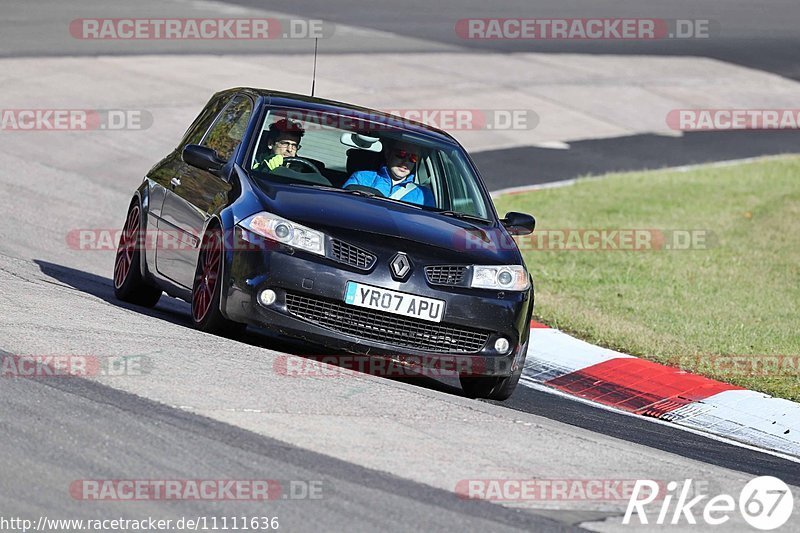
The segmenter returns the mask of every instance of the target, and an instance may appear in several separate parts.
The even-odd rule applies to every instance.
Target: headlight
[[[473,273],[470,287],[475,288],[497,289],[504,290],[520,291],[525,290],[529,287],[529,280],[528,275],[524,267],[519,265],[495,266],[476,266],[473,266]]]
[[[287,245],[320,255],[325,255],[325,235],[321,232],[306,227],[269,213],[263,212],[251,216],[241,221],[239,225],[261,236]]]

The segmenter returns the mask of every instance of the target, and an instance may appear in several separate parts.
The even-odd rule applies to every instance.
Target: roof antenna
[[[317,57],[318,38],[315,38],[314,61],[313,71],[312,78],[312,82],[311,95],[313,98],[315,91],[315,79],[316,75]]]

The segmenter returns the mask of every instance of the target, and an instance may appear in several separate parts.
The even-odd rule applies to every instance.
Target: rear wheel
[[[160,298],[163,291],[146,283],[141,274],[141,228],[142,214],[138,199],[130,206],[119,242],[114,267],[114,291],[117,298],[123,301],[147,307],[154,307]]]
[[[222,284],[222,269],[224,250],[221,232],[218,228],[208,229],[204,235],[199,256],[193,285],[191,306],[193,324],[198,329],[209,333],[227,336],[236,336],[244,331],[246,325],[228,320],[221,314],[220,307]]]

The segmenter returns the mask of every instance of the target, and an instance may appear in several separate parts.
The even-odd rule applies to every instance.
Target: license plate
[[[352,305],[391,313],[433,322],[441,322],[444,316],[445,302],[441,300],[414,295],[348,281],[346,286],[345,303]]]

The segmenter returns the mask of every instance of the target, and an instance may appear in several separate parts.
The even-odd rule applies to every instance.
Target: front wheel
[[[464,376],[460,377],[460,381],[464,394],[471,398],[483,398],[501,401],[508,399],[514,391],[518,383],[523,369],[521,368],[510,376],[506,377],[482,377]]]
[[[147,307],[154,307],[160,298],[163,291],[146,283],[141,274],[141,228],[142,214],[138,199],[131,205],[121,234],[115,259],[114,274],[114,291],[117,298],[123,301]]]
[[[208,229],[203,238],[193,285],[191,306],[193,326],[204,332],[231,337],[242,333],[246,325],[228,320],[222,314],[220,308],[222,285],[222,269],[224,249],[221,231],[217,229]]]
[[[471,398],[484,398],[499,401],[507,400],[512,394],[517,386],[523,371],[529,344],[527,340],[518,350],[518,352],[512,363],[512,375],[505,377],[463,375],[459,376],[459,380],[465,395]]]

